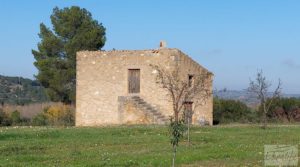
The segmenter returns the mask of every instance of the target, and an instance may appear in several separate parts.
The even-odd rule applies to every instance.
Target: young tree
[[[35,60],[34,64],[38,70],[38,74],[36,77],[45,88],[48,95],[52,101],[61,101],[65,103],[73,103],[75,100],[76,72],[76,52],[82,50],[100,50],[104,45],[106,40],[105,33],[105,29],[102,24],[93,19],[91,13],[83,8],[72,6],[73,7],[61,9],[55,7],[51,16],[51,22],[53,26],[53,31],[45,26],[42,22],[40,25],[40,31],[39,36],[41,39],[37,46],[37,50],[32,50]]]
[[[269,92],[269,88],[271,87],[271,84],[266,78],[263,74],[263,72],[261,69],[257,74],[255,81],[252,81],[250,78],[250,82],[248,90],[249,92],[254,94],[260,102],[260,106],[262,110],[263,122],[263,126],[261,126],[265,129],[267,126],[267,114],[274,100],[275,99],[280,96],[281,92],[281,86],[282,84],[280,79],[279,78],[278,84],[276,88],[273,93]],[[268,95],[271,93],[271,96]]]
[[[175,164],[175,162],[177,147],[180,140],[183,136],[184,130],[183,119],[180,119],[180,112],[184,111],[184,107],[188,104],[192,103],[193,105],[192,111],[189,111],[188,120],[192,115],[193,111],[198,107],[204,104],[208,97],[212,94],[210,88],[206,85],[210,80],[212,74],[210,72],[204,71],[198,73],[193,75],[194,76],[189,76],[182,71],[180,69],[177,64],[174,69],[167,69],[162,66],[158,65],[151,65],[157,73],[156,80],[159,85],[164,89],[165,89],[169,98],[172,103],[173,111],[174,118],[170,119],[170,125],[171,143],[173,147],[173,167]]]

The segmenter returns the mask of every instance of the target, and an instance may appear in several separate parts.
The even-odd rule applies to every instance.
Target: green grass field
[[[48,127],[20,127],[0,128],[0,166],[171,166],[172,151],[169,139],[167,126],[119,126],[117,127],[89,128],[76,128],[72,127],[68,128]],[[300,126],[272,126],[265,131],[257,126],[240,126],[193,127],[191,130],[191,137],[192,145],[189,147],[185,139],[181,142],[178,151],[176,163],[180,166],[263,166],[264,150],[264,144],[283,144],[300,145]]]

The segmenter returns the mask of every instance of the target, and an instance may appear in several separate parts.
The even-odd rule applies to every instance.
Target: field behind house
[[[51,127],[4,127],[0,128],[0,166],[171,166],[172,151],[168,135],[168,130],[166,126],[117,126],[115,127],[89,128],[79,128],[71,127],[67,128]],[[300,126],[296,125],[280,126],[273,126],[265,130],[258,127],[259,126],[227,126],[205,127],[193,127],[191,130],[191,139],[192,143],[190,147],[185,140],[181,142],[178,151],[176,163],[180,166],[263,166],[264,150],[264,144],[283,144],[298,145],[299,149],[300,139]]]
[[[27,118],[30,119],[34,117],[40,113],[42,113],[44,109],[50,107],[50,106],[54,106],[63,105],[62,103],[56,102],[45,102],[43,103],[34,103],[22,105],[18,105],[6,104],[4,106],[0,106],[0,110],[1,109],[5,112],[9,114],[13,112],[13,111],[17,111],[20,112],[20,116],[23,118]]]

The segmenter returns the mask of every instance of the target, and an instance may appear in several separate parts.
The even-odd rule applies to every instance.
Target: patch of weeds
[[[40,146],[36,145],[28,147],[28,150],[32,151],[30,152],[41,153],[45,153],[45,149],[46,151],[45,147]]]
[[[53,130],[55,131],[51,130],[47,130],[45,131],[41,131],[36,133],[36,137],[41,138],[56,138],[60,137],[60,134],[58,130]]]
[[[101,154],[101,159],[100,166],[105,166],[109,165],[111,161],[110,156],[111,155],[107,152],[105,152]]]
[[[4,148],[0,150],[0,155],[8,156],[11,155],[16,155],[26,153],[26,148],[24,146],[12,145],[13,146],[4,147]]]
[[[127,167],[135,166],[139,166],[139,163],[137,161],[133,160],[129,160],[125,162],[124,166]]]

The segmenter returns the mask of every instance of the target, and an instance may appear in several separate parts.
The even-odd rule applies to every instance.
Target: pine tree
[[[46,24],[41,23],[39,36],[41,40],[37,46],[38,50],[32,50],[35,60],[34,65],[38,68],[38,73],[36,76],[37,80],[45,87],[48,95],[52,101],[60,101],[66,103],[75,103],[76,69],[76,52],[82,50],[100,50],[104,45],[106,40],[105,31],[106,30],[102,24],[93,19],[91,13],[85,9],[75,6],[71,6],[73,7],[60,9],[55,7],[51,16],[51,22],[53,26],[53,31],[44,25]]]

